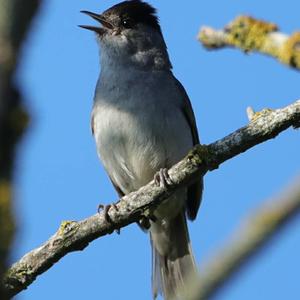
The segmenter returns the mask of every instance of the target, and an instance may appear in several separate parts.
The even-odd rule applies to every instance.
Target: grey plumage
[[[101,72],[96,88],[92,118],[92,125],[98,153],[109,176],[120,195],[126,194],[136,190],[153,179],[156,172],[163,168],[168,168],[181,159],[193,145],[199,142],[195,119],[189,99],[183,87],[173,75],[165,43],[153,7],[143,2],[136,0],[123,2],[109,9],[99,16],[86,12],[103,24],[101,29],[89,26],[83,27],[97,32],[101,50],[100,54]],[[167,300],[180,297],[180,293],[185,289],[187,279],[190,273],[195,273],[196,269],[189,238],[185,211],[190,219],[195,219],[201,200],[203,183],[201,181],[177,192],[154,212],[157,219],[155,223],[151,222],[150,235],[153,252],[153,267],[152,284],[154,297],[161,291]]]

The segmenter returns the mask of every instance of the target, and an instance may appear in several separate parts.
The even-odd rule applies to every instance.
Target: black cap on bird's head
[[[101,23],[102,27],[97,27],[85,25],[81,25],[80,27],[94,31],[100,35],[100,36],[104,34],[109,30],[114,30],[119,33],[127,29],[134,29],[138,24],[143,24],[152,28],[161,34],[161,31],[158,18],[156,14],[156,9],[149,4],[140,0],[132,0],[128,1],[124,1],[113,6],[105,11],[101,14],[98,14],[87,11],[81,11],[90,16],[96,20]]]
[[[84,25],[80,27],[96,32],[101,50],[101,62],[102,66],[106,64],[126,65],[130,64],[140,68],[149,69],[149,68],[170,70],[172,67],[168,56],[167,49],[160,27],[158,18],[156,14],[156,9],[147,3],[140,0],[133,0],[129,1],[124,1],[111,7],[100,14],[87,11],[82,11],[103,25],[98,27]]]

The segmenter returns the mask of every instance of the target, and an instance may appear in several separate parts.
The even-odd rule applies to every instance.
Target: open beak
[[[99,27],[87,25],[79,25],[79,27],[93,31],[101,35],[107,30],[105,29],[113,29],[114,26],[108,21],[107,21],[103,15],[87,11],[81,11],[81,13],[83,13],[91,17],[100,23],[104,27]]]

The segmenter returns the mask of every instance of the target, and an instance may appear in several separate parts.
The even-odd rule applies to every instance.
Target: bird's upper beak
[[[86,14],[94,19],[99,22],[100,22],[103,27],[99,27],[87,25],[79,25],[79,27],[93,31],[99,34],[99,35],[103,35],[106,31],[108,29],[113,29],[114,27],[103,15],[94,13],[89,11],[82,11],[80,12]]]

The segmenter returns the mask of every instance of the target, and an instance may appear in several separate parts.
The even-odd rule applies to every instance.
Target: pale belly
[[[136,190],[153,179],[155,173],[161,168],[168,168],[181,159],[188,151],[192,146],[192,139],[190,129],[182,113],[178,109],[168,110],[159,110],[154,107],[145,107],[143,111],[121,110],[112,106],[106,105],[96,105],[93,112],[94,118],[94,132],[98,153],[102,162],[112,181],[126,194]]]

